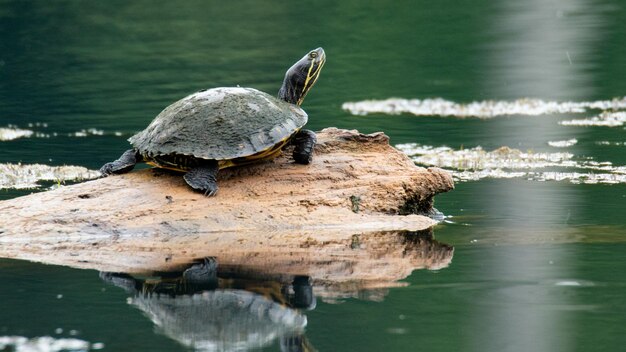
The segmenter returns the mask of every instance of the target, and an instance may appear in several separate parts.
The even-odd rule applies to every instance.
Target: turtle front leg
[[[102,166],[99,171],[103,176],[107,176],[111,174],[119,174],[126,173],[130,171],[135,167],[136,163],[143,160],[143,158],[135,149],[131,149],[126,151],[116,160],[112,162],[107,163]]]
[[[183,272],[182,276],[186,284],[190,286],[194,291],[199,290],[215,289],[219,286],[217,273],[218,263],[215,257],[205,257],[199,262],[194,264]]]
[[[100,279],[109,284],[119,287],[123,289],[127,292],[133,294],[137,292],[138,286],[138,281],[131,276],[127,274],[122,273],[104,272],[100,272],[99,275]]]
[[[218,186],[216,181],[219,168],[219,164],[215,159],[202,164],[192,169],[183,176],[188,185],[196,191],[204,193],[207,196],[212,196],[216,194],[218,190]]]
[[[295,162],[301,164],[309,164],[312,160],[313,154],[313,150],[317,140],[316,135],[313,131],[304,129],[298,132],[294,137],[292,142],[295,147],[293,151],[293,157]]]

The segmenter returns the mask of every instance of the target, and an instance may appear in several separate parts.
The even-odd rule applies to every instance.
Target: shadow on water
[[[399,283],[366,280],[368,276],[357,275],[361,279],[353,280],[343,271],[351,267],[346,261],[333,261],[303,260],[294,267],[294,263],[277,261],[275,256],[268,256],[253,263],[225,261],[221,263],[214,257],[201,258],[176,271],[155,271],[144,275],[106,272],[100,272],[100,278],[105,282],[123,289],[130,295],[128,302],[145,314],[157,328],[158,332],[188,347],[201,351],[247,350],[266,347],[278,339],[281,351],[314,351],[313,345],[306,336],[307,317],[303,311],[316,309],[318,296],[325,301],[335,301],[342,298],[349,297],[381,301],[387,293],[386,287],[394,286]],[[432,229],[423,231],[381,233],[400,253],[399,260],[407,266],[407,276],[415,269],[424,268],[434,270],[445,268],[451,263],[454,247],[434,241]],[[353,235],[350,248],[356,252],[355,257],[368,256],[361,251],[384,243],[363,235]],[[386,265],[368,267],[371,278],[381,278],[379,271],[390,270]],[[319,278],[298,274],[299,270],[303,273],[322,273]]]

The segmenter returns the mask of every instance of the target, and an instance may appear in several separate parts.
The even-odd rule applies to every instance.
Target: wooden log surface
[[[13,258],[106,271],[134,273],[175,270],[201,257],[215,256],[222,267],[258,269],[293,274],[305,274],[329,282],[389,282],[400,279],[419,267],[440,266],[451,259],[451,251],[444,250],[437,263],[426,256],[406,255],[406,240],[397,234],[402,230],[418,231],[433,227],[435,221],[423,215],[406,213],[429,212],[434,195],[454,189],[450,174],[436,168],[425,169],[415,166],[409,158],[389,145],[388,137],[381,133],[366,135],[351,131],[329,128],[318,133],[318,141],[312,165],[296,165],[291,159],[289,150],[274,160],[248,166],[221,170],[218,180],[220,189],[216,197],[206,197],[190,190],[180,175],[156,169],[145,169],[99,179],[0,202],[0,257]],[[381,235],[381,231],[394,231],[391,237]]]

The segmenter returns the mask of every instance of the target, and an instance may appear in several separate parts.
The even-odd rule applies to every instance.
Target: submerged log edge
[[[179,175],[156,169],[144,169],[121,175],[112,176],[0,202],[0,257],[21,259],[108,271],[142,272],[148,270],[163,270],[182,265],[200,257],[220,254],[220,263],[244,259],[247,252],[279,261],[281,253],[313,253],[331,260],[338,251],[345,255],[345,248],[336,247],[356,234],[381,231],[422,230],[432,226],[437,222],[420,214],[432,212],[433,196],[454,188],[451,176],[439,168],[418,168],[407,156],[389,145],[389,139],[384,133],[362,134],[356,131],[328,128],[319,132],[313,161],[309,166],[292,163],[290,149],[274,160],[244,167],[221,170],[218,180],[220,188],[217,197],[206,197],[190,190]]]

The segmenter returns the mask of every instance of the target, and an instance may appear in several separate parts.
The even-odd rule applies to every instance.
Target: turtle
[[[288,69],[276,97],[252,88],[238,87],[223,87],[201,90],[168,106],[143,130],[128,139],[133,148],[125,151],[117,160],[104,164],[99,171],[104,176],[129,172],[141,161],[156,167],[184,172],[183,178],[193,190],[212,196],[218,192],[217,175],[220,169],[272,159],[281,154],[284,147],[292,143],[294,147],[292,156],[296,164],[311,164],[313,151],[317,139],[314,132],[303,128],[308,120],[308,115],[300,106],[312,86],[316,83],[326,59],[325,51],[321,47],[310,51]]]

